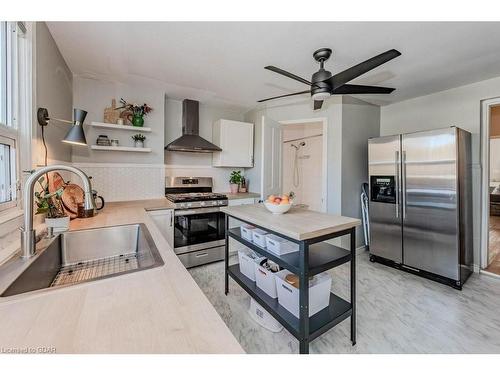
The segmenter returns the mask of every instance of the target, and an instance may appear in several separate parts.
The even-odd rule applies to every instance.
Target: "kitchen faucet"
[[[84,208],[86,211],[90,210],[94,213],[96,208],[93,196],[91,183],[89,177],[81,170],[72,166],[62,165],[51,165],[38,169],[29,176],[25,184],[23,201],[24,205],[24,226],[21,230],[21,239],[22,257],[25,259],[31,258],[35,253],[36,232],[33,228],[33,207],[34,185],[42,175],[52,171],[61,170],[69,171],[75,173],[82,179],[84,187]]]

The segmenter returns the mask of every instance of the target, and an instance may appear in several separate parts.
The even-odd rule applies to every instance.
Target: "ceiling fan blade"
[[[269,98],[268,98],[256,101],[259,102],[264,102],[266,101],[275,99],[280,98],[286,97],[303,94],[308,93],[310,93],[310,90],[307,90],[299,92],[283,95]]]
[[[279,68],[272,66],[266,66],[265,69],[270,70],[274,72],[285,76],[292,79],[296,80],[310,86],[313,84],[311,82],[305,79],[293,74]]]
[[[332,94],[389,94],[391,93],[396,89],[392,88],[375,86],[355,85],[349,84],[345,84],[332,91]]]
[[[363,62],[354,66],[334,75],[324,82],[329,83],[333,90],[356,78],[377,67],[401,55],[401,53],[394,49],[385,52]]]
[[[323,102],[324,101],[319,101],[315,100],[314,103],[314,110],[316,110],[321,109]]]

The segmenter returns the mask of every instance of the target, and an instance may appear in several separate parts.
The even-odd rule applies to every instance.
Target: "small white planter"
[[[65,231],[69,229],[70,217],[68,216],[64,216],[66,217],[56,218],[45,218],[45,223],[48,227],[52,227],[54,232],[61,232]]]
[[[134,141],[134,147],[139,148],[144,148],[144,141]]]

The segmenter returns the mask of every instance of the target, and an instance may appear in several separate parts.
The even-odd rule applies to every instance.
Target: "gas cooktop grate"
[[[107,258],[78,263],[62,267],[52,282],[51,287],[73,284],[110,275],[137,269],[139,268],[137,252]]]

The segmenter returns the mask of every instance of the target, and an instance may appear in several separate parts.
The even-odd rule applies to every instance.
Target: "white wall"
[[[88,147],[73,147],[72,161],[76,163],[110,163],[117,162],[121,163],[156,164],[164,164],[163,142],[164,134],[164,101],[165,91],[161,84],[147,80],[143,82],[122,82],[75,76],[73,82],[74,107],[89,111],[85,122],[89,123],[93,121],[102,122],[104,109],[111,106],[111,101],[114,97],[118,102],[121,97],[131,103],[146,103],[152,107],[153,111],[145,117],[145,127],[152,127],[152,133],[143,133],[146,137],[146,146],[152,149],[152,153],[109,152],[92,150]],[[119,130],[111,130],[87,126],[85,130],[88,144],[96,144],[97,135],[106,134],[110,139],[117,138],[122,146],[132,146],[134,141],[130,138],[136,132]]]
[[[341,143],[342,99],[339,97],[332,97],[324,104],[322,109],[317,111],[312,110],[312,100],[284,100],[277,104],[269,104],[268,107],[254,109],[245,114],[245,121],[253,122],[255,126],[254,140],[255,144],[254,151],[255,167],[247,170],[245,174],[252,186],[260,186],[262,159],[261,161],[262,143],[262,116],[267,116],[276,121],[283,121],[326,118],[328,127],[327,184],[328,188],[327,195],[327,212],[341,214]]]
[[[480,123],[481,101],[485,99],[500,97],[500,77],[495,78],[428,95],[382,107],[381,112],[381,135],[385,135],[456,126],[466,130],[472,133],[473,202],[474,242],[474,263],[479,265],[480,253],[481,187],[480,142]]]

